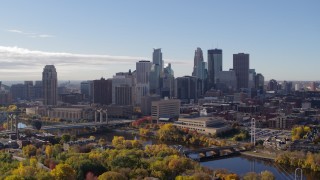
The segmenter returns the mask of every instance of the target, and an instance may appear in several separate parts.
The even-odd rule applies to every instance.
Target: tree
[[[101,146],[105,146],[107,143],[105,139],[104,138],[100,138],[98,142],[99,145]]]
[[[261,180],[275,180],[275,177],[272,172],[265,170],[267,171],[262,171],[261,174]]]
[[[127,178],[123,175],[117,172],[109,171],[104,173],[98,177],[98,180],[127,180]]]
[[[41,129],[42,125],[42,121],[36,120],[32,122],[32,126],[39,131]]]
[[[50,173],[54,178],[56,180],[75,180],[76,174],[75,170],[69,165],[67,164],[58,164]]]
[[[33,145],[29,144],[31,145],[28,145],[22,148],[23,155],[26,157],[28,157],[35,156],[37,151],[37,148]]]
[[[6,176],[5,180],[25,180],[22,176],[18,175],[11,175],[7,177]]]
[[[260,179],[258,174],[254,172],[249,172],[248,174],[247,172],[243,178],[245,180],[259,180]]]
[[[66,143],[70,141],[71,137],[69,134],[63,134],[61,137],[61,141],[64,143]]]
[[[48,158],[50,158],[52,156],[53,152],[53,147],[51,145],[47,145],[45,149],[45,152]]]

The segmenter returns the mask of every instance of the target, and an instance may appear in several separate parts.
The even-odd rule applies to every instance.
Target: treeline
[[[11,180],[21,180],[26,179],[31,180],[35,179],[56,180],[62,180],[66,179],[70,180],[91,178],[106,179],[117,179],[121,180],[132,179],[146,179],[150,177],[162,179],[210,179],[214,178],[212,170],[202,167],[199,163],[180,155],[177,150],[171,148],[164,144],[154,145],[148,145],[143,149],[141,142],[134,140],[127,140],[120,136],[115,136],[111,144],[116,148],[104,150],[100,149],[93,149],[87,153],[79,153],[72,151],[64,152],[60,145],[48,145],[41,148],[37,148],[32,145],[29,145],[23,148],[23,156],[27,159],[20,162],[14,161],[11,154],[0,152],[0,179]],[[219,173],[214,177],[219,177],[222,179],[240,179],[236,174],[226,172],[224,173]],[[46,170],[47,166],[51,171]]]
[[[300,151],[296,151],[294,152],[285,152],[277,156],[275,161],[280,164],[281,164],[294,167],[298,167],[306,169],[309,169],[313,171],[320,171],[320,153],[315,153],[307,152],[307,153]]]

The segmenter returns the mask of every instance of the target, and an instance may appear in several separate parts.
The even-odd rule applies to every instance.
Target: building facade
[[[102,78],[99,80],[94,80],[93,83],[93,103],[103,105],[108,105],[112,103],[112,80],[110,79],[106,79]]]
[[[43,71],[42,76],[42,82],[44,103],[42,103],[46,106],[49,105],[53,105],[53,106],[57,105],[57,101],[58,97],[57,98],[58,93],[57,92],[57,74],[56,69],[54,65],[46,65]]]
[[[157,121],[158,124],[160,118],[178,118],[180,114],[180,100],[176,99],[164,99],[162,100],[156,101],[152,101],[151,106],[151,112],[152,120]]]
[[[233,69],[236,73],[237,79],[237,83],[238,89],[244,88],[248,88],[249,86],[249,54],[241,53],[237,53],[239,54],[233,54]]]
[[[217,75],[221,70],[222,72],[222,50],[220,49],[212,49],[208,50],[208,75],[209,89],[215,86]]]

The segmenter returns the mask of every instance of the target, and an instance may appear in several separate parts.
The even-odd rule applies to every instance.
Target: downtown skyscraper
[[[54,65],[46,65],[43,71],[42,76],[43,95],[44,100],[43,103],[45,105],[57,105],[57,74],[56,69]]]
[[[248,88],[249,86],[249,54],[241,53],[237,53],[239,54],[233,54],[233,70],[235,71],[237,79],[237,83],[238,89],[244,88]]]
[[[209,50],[208,51],[208,77],[209,89],[213,87],[215,87],[217,77],[218,73],[222,71],[222,50],[220,49],[211,49]]]
[[[202,80],[204,80],[206,77],[206,63],[204,61],[202,49],[198,47],[195,51],[194,60],[194,64],[192,76],[194,76]]]
[[[158,49],[154,49],[153,54],[152,65],[150,73],[150,93],[153,94],[160,94],[161,90],[161,85],[162,83],[161,79],[163,76],[163,72],[164,64],[163,62],[161,49],[160,48]]]

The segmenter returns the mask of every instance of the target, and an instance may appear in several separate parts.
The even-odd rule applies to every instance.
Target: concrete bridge
[[[180,152],[183,154],[187,157],[198,161],[203,161],[208,159],[221,158],[238,155],[240,155],[240,151],[241,151],[238,147],[234,146],[227,146],[221,147],[215,146],[217,147],[212,147],[204,148],[193,150],[187,150]]]
[[[7,130],[3,130],[5,131],[0,131],[0,135],[9,135],[16,134],[16,132],[15,131]]]
[[[106,122],[95,122],[79,123],[65,124],[61,124],[42,126],[41,129],[42,130],[46,131],[55,130],[72,129],[76,129],[88,127],[102,127],[100,126],[109,127],[114,127],[122,125],[127,125],[134,121],[132,120],[116,120],[110,121],[110,120]],[[35,130],[32,128],[31,128],[28,127],[23,129],[30,130]]]

